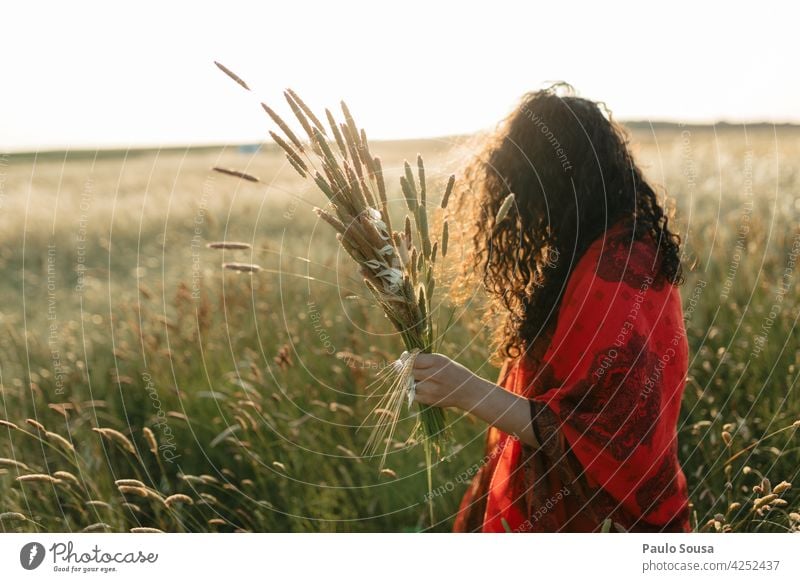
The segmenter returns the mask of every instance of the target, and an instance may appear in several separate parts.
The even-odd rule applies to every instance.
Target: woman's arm
[[[527,445],[538,447],[532,426],[531,409],[529,400],[506,390],[477,376],[467,369],[449,358],[440,354],[419,354],[416,358],[413,371],[416,384],[416,401],[425,404],[446,407],[456,407],[472,414],[508,434],[514,435]]]

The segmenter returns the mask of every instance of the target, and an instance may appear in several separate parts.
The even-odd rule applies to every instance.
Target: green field
[[[484,424],[450,411],[455,447],[433,471],[437,523],[429,524],[424,498],[427,488],[421,447],[402,448],[412,420],[404,421],[384,471],[361,453],[369,432],[358,428],[375,402],[367,397],[370,381],[403,349],[325,224],[319,224],[310,209],[323,198],[297,177],[276,150],[269,147],[255,153],[235,148],[0,156],[0,324],[0,420],[0,526],[5,531],[126,531],[138,527],[177,531],[448,531],[470,473],[481,459]],[[686,241],[687,282],[682,291],[691,351],[690,370],[679,431],[681,459],[690,485],[694,526],[707,530],[784,531],[800,528],[797,489],[788,489],[756,513],[752,502],[782,481],[797,482],[800,459],[795,423],[800,419],[800,336],[797,332],[800,232],[800,130],[788,127],[659,127],[634,130],[635,150],[652,182],[664,186],[677,208],[677,228]],[[439,187],[459,165],[465,150],[460,139],[373,143],[396,198],[403,159],[423,153],[431,181]],[[498,371],[489,361],[488,332],[480,313],[480,293],[471,302],[452,308],[443,302],[440,317],[457,316],[441,350],[491,380]],[[244,170],[262,179],[257,185],[209,171],[216,165]],[[207,250],[206,243],[222,240],[249,242],[253,251]],[[251,275],[221,270],[222,262],[258,263],[263,271]],[[457,245],[447,257],[459,261]]]

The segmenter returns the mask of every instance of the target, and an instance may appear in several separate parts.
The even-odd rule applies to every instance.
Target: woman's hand
[[[479,377],[464,367],[444,355],[419,353],[416,357],[413,370],[413,376],[416,382],[415,400],[423,404],[445,407],[456,407],[471,413],[501,430],[518,438],[528,445],[535,447],[539,446],[532,428],[531,406],[529,401]]]
[[[464,367],[444,355],[420,353],[416,357],[414,364],[413,375],[416,382],[415,400],[423,404],[445,407],[457,407],[470,412],[481,396],[481,392],[486,393],[493,386]]]

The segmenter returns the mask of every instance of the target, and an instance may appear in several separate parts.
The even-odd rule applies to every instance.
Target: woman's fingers
[[[419,370],[435,367],[438,356],[437,354],[420,353],[416,357],[414,363],[414,370]]]
[[[442,371],[437,368],[433,367],[423,368],[415,368],[413,371],[413,376],[416,382],[421,382],[430,381],[434,382],[437,381],[436,376]]]
[[[429,382],[423,381],[416,382],[416,383],[414,400],[422,404],[430,405],[434,405],[438,404],[441,398],[435,385]]]

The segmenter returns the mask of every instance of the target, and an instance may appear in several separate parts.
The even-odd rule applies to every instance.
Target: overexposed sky
[[[586,97],[606,101],[619,119],[800,122],[800,80],[796,36],[799,11],[791,2],[603,2],[523,1],[445,2],[406,0],[395,2],[304,1],[191,3],[138,1],[134,2],[4,2],[0,46],[3,81],[0,96],[0,151],[122,146],[249,142],[263,140],[269,124],[257,102],[264,99],[284,112],[281,90],[291,86],[317,111],[344,98],[373,139],[432,136],[470,132],[494,125],[523,93],[552,80],[567,80]],[[220,60],[246,80],[256,94],[247,94],[217,70],[211,61]]]

